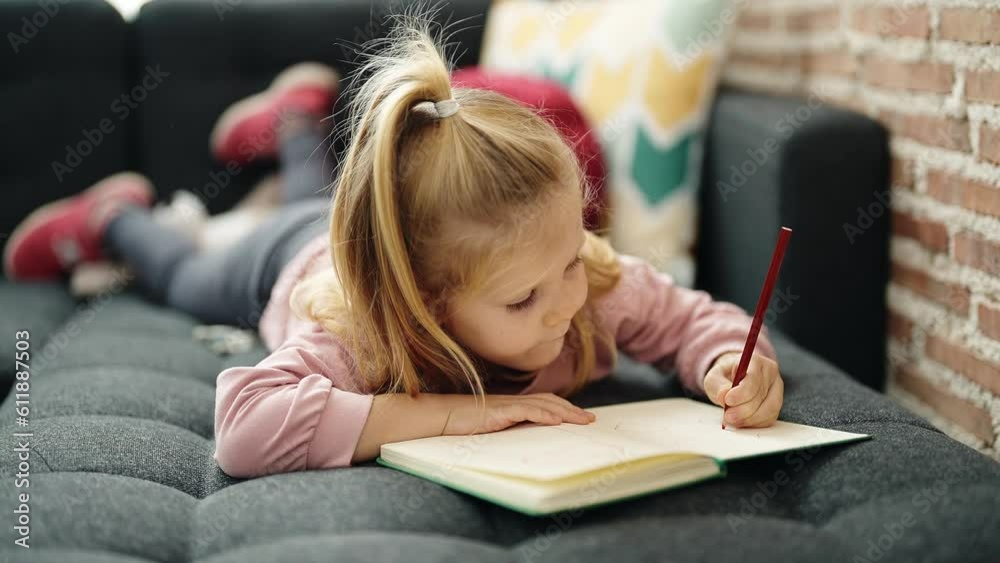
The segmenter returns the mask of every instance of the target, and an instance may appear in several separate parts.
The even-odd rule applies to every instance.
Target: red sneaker
[[[330,115],[339,90],[340,75],[335,69],[319,63],[306,62],[292,66],[277,75],[267,90],[236,102],[224,111],[215,125],[211,134],[210,145],[213,156],[220,161],[231,161],[244,165],[259,157],[272,158],[277,155],[278,131],[291,114],[302,114],[315,115],[318,120]]]
[[[13,232],[5,247],[3,259],[5,275],[12,280],[48,280],[57,278],[79,263],[96,261],[103,257],[102,242],[104,229],[116,210],[126,203],[149,207],[155,198],[153,188],[148,179],[138,173],[124,172],[108,177],[79,194],[49,203],[32,212]]]

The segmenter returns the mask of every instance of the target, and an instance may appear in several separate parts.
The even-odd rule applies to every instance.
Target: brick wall
[[[859,111],[885,124],[892,133],[892,271],[889,291],[889,394],[962,441],[1000,459],[1000,169],[1000,0],[751,0],[745,9],[732,40],[731,59],[722,79],[725,84],[778,93],[821,94],[825,102]]]

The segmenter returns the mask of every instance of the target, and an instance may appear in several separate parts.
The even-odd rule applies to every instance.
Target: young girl
[[[765,426],[777,419],[784,393],[772,346],[762,331],[745,380],[730,393],[730,383],[751,319],[736,305],[711,301],[709,294],[680,287],[640,258],[616,254],[603,239],[583,229],[583,210],[592,198],[575,157],[555,128],[528,108],[490,91],[450,87],[448,66],[424,22],[403,20],[355,79],[356,92],[351,104],[352,139],[340,167],[328,233],[293,234],[272,252],[289,258],[272,287],[258,329],[271,354],[254,366],[223,370],[217,380],[215,460],[231,476],[247,477],[299,470],[342,467],[374,459],[383,443],[432,436],[494,432],[524,421],[545,424],[589,424],[595,416],[565,399],[613,371],[618,347],[637,360],[665,369],[676,366],[685,388],[729,409],[725,420],[733,426]],[[259,275],[232,284],[265,286]]]
[[[307,469],[341,467],[375,458],[382,443],[432,436],[493,432],[521,422],[588,424],[595,417],[565,400],[590,382],[612,372],[618,347],[636,359],[666,369],[675,365],[686,388],[728,408],[727,422],[735,426],[765,426],[777,419],[784,393],[772,346],[765,335],[759,339],[746,379],[730,393],[728,387],[752,320],[736,305],[713,302],[706,293],[679,287],[639,258],[616,254],[604,240],[583,229],[582,214],[590,199],[576,158],[555,129],[530,109],[489,91],[451,88],[446,60],[422,23],[403,20],[355,78],[351,110],[352,139],[341,165],[328,234],[309,242],[282,271],[261,322],[261,335],[273,353],[256,366],[229,368],[218,376],[215,458],[226,473],[243,477]]]

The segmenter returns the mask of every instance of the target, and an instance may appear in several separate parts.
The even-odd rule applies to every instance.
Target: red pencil
[[[783,258],[786,246],[793,230],[783,226],[780,231],[777,243],[773,253],[766,279],[757,303],[755,312],[746,342],[730,389],[737,387],[745,376],[763,320]],[[724,406],[722,429],[725,429],[725,413],[728,408]]]

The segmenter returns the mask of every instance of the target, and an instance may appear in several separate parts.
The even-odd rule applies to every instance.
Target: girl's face
[[[514,261],[506,271],[484,287],[457,295],[450,301],[442,326],[464,347],[488,361],[517,370],[532,371],[540,369],[557,358],[564,345],[571,319],[585,303],[588,290],[586,275],[579,254],[585,241],[581,197],[572,190],[564,190],[542,216],[544,221],[531,229],[527,244],[516,251]]]

